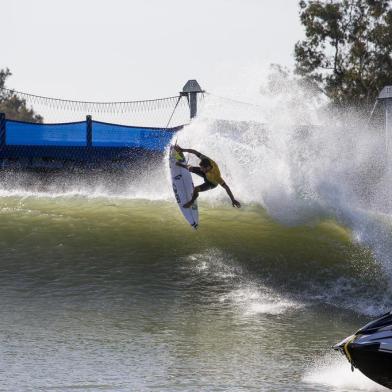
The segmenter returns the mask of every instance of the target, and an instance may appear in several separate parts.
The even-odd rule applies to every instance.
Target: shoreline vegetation
[[[0,69],[0,113],[4,113],[8,119],[15,120],[38,123],[43,123],[43,117],[35,112],[32,108],[28,108],[26,100],[20,98],[11,90],[4,90],[6,81],[8,77],[12,75],[11,71],[7,68],[3,69]]]

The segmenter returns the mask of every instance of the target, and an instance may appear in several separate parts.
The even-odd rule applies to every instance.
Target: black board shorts
[[[207,180],[205,173],[198,167],[191,167],[190,166],[189,171],[200,176],[204,179],[205,182],[202,184],[196,187],[200,193],[208,190],[213,189],[217,187],[217,184],[214,184]]]

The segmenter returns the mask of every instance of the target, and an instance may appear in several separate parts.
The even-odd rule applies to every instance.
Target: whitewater
[[[34,173],[2,173],[0,194],[1,337],[0,382],[5,390],[156,390],[165,391],[234,390],[331,391],[384,390],[356,372],[351,372],[348,364],[329,347],[355,330],[370,318],[390,310],[392,301],[390,173],[383,132],[356,115],[332,116],[284,94],[252,103],[208,96],[200,116],[176,135],[177,143],[185,148],[193,148],[214,159],[219,165],[224,178],[244,208],[234,210],[223,188],[200,194],[200,229],[196,232],[191,230],[181,216],[173,198],[166,156],[145,166],[141,166],[119,179],[111,173],[55,175],[50,178]],[[197,164],[197,159],[189,157],[190,164]]]

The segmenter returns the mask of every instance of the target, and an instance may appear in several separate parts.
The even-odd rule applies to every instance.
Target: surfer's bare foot
[[[185,203],[183,206],[183,208],[190,208],[192,206],[193,202],[192,201]]]

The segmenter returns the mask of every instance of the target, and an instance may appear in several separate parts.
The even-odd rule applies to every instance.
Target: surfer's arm
[[[221,185],[226,191],[230,198],[232,202],[233,207],[235,207],[240,208],[241,206],[240,202],[237,201],[234,197],[228,185],[224,182]]]
[[[189,153],[196,155],[199,158],[201,158],[203,155],[199,152],[195,150],[191,149],[184,149],[181,151]]]
[[[193,149],[184,149],[177,145],[176,144],[175,149],[180,152],[185,152],[190,153],[195,155],[199,158],[200,158],[204,155],[199,152]]]

